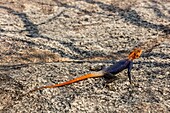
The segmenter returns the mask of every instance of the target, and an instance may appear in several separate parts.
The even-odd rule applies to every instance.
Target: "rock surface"
[[[145,113],[149,112],[158,113],[165,113],[170,112],[170,42],[168,38],[170,33],[170,1],[166,0],[159,1],[155,0],[121,0],[88,0],[3,0],[0,3],[0,68],[0,112],[5,113],[41,112],[74,113],[118,113],[126,112]],[[36,87],[63,82],[90,72],[90,69],[98,66],[108,66],[112,64],[111,62],[85,62],[81,63],[71,62],[63,62],[63,59],[89,59],[108,58],[112,58],[113,62],[123,58],[135,47],[142,43],[144,44],[148,42],[153,42],[143,48],[145,50],[140,58],[136,59],[132,72],[134,85],[129,84],[126,71],[117,74],[117,79],[110,82],[102,78],[95,78],[89,79],[63,87],[51,89],[45,89],[22,97],[23,94]],[[161,42],[155,46],[153,41],[150,40],[157,40],[166,36],[167,40]],[[150,49],[150,52],[145,52]]]

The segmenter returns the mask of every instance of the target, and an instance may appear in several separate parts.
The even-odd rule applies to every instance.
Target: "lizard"
[[[38,88],[32,89],[34,90],[29,91],[29,93],[43,89],[48,88],[52,88],[59,87],[71,84],[79,81],[84,80],[88,78],[99,77],[109,77],[109,78],[118,73],[124,70],[124,69],[128,69],[128,76],[130,84],[131,84],[131,71],[133,64],[133,60],[138,58],[140,57],[142,53],[142,49],[138,48],[136,48],[129,54],[127,59],[121,60],[114,64],[110,66],[99,71],[83,75],[74,79],[72,79],[72,80],[57,84],[44,86]]]

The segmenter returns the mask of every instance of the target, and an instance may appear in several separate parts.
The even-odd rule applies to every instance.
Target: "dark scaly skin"
[[[124,69],[128,69],[128,76],[130,84],[131,82],[131,70],[133,65],[133,61],[132,61],[128,59],[124,59],[126,60],[121,60],[115,64],[103,70],[104,71],[109,74],[105,74],[104,77],[110,78],[116,74],[124,70]]]
[[[36,88],[30,91],[29,92],[29,93],[39,90],[46,88],[51,88],[60,87],[66,85],[71,84],[75,82],[76,82],[89,78],[96,77],[100,77],[102,76],[107,77],[111,77],[116,74],[126,69],[128,69],[128,76],[130,84],[131,82],[131,71],[133,64],[133,60],[139,58],[142,53],[142,50],[137,48],[135,49],[129,54],[128,59],[122,60],[121,60],[115,64],[110,66],[109,67],[97,72],[92,73],[83,75],[83,76],[78,77],[74,79],[63,83],[46,86],[43,86],[39,88]]]

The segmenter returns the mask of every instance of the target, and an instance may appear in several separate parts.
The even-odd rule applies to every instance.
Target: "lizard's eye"
[[[135,54],[135,58],[138,58],[140,56],[137,54]]]

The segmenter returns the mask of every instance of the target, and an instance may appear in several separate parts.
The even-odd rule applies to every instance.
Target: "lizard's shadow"
[[[119,79],[120,78],[114,75],[110,76],[110,74],[105,74],[104,77],[103,77],[106,82],[104,83],[108,84],[113,82]]]

